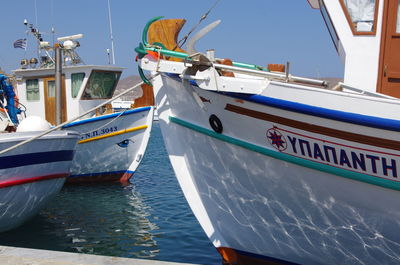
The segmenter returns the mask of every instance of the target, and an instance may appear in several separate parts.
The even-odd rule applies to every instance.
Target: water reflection
[[[24,225],[14,230],[4,233],[0,233],[0,245],[85,253],[114,256],[153,259],[178,262],[202,264],[221,264],[221,258],[201,228],[191,211],[182,193],[168,159],[158,123],[154,123],[148,149],[138,170],[132,179],[129,185],[124,187],[117,184],[99,185],[65,186],[55,200],[46,207],[40,214]]]
[[[38,248],[52,249],[84,253],[131,257],[152,258],[159,252],[159,248],[152,232],[159,227],[148,219],[150,207],[144,203],[140,194],[132,184],[126,187],[120,187],[113,185],[79,186],[66,186],[55,201],[44,210],[26,227],[6,233],[0,234],[0,240],[2,244],[32,247],[32,243],[24,240],[26,233],[37,233],[43,243],[39,244]],[[57,246],[52,245],[55,239]]]

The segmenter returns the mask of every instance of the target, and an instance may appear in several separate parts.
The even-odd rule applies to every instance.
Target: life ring
[[[209,119],[209,121],[210,125],[215,132],[221,134],[223,131],[223,126],[221,121],[216,115],[212,114]]]

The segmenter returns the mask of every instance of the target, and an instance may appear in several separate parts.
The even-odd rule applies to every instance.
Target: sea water
[[[130,185],[124,186],[119,184],[73,185],[68,185],[64,187],[56,199],[31,220],[19,228],[0,234],[0,245],[92,254],[133,258],[138,258],[180,262],[202,264],[221,264],[221,258],[203,231],[190,209],[184,197],[175,177],[166,152],[162,138],[159,124],[155,121],[149,144],[144,159],[132,179]]]

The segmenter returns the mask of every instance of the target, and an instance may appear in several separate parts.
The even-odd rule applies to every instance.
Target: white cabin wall
[[[79,103],[79,99],[78,97],[74,98],[72,98],[72,93],[71,89],[72,85],[71,78],[71,70],[70,72],[68,68],[64,73],[65,75],[65,91],[67,110],[67,120],[69,120],[78,116],[79,116],[79,109],[76,107]],[[86,71],[81,71],[85,73],[85,77],[87,75]]]
[[[65,77],[65,82],[67,113],[67,119],[69,120],[77,117],[83,113],[105,101],[104,99],[94,100],[82,100],[80,99],[85,86],[89,78],[91,73],[94,69],[102,71],[113,71],[122,72],[124,68],[106,65],[108,66],[81,65],[83,66],[71,66],[63,67],[63,73]],[[45,118],[44,89],[43,77],[54,76],[54,68],[40,68],[36,69],[18,69],[13,71],[20,80],[17,85],[18,94],[22,104],[24,104],[27,108],[27,116],[36,115]],[[25,79],[35,78],[39,79],[39,83],[40,101],[27,101],[26,96],[26,88]],[[82,84],[79,92],[76,98],[72,98],[71,83],[71,73],[81,73],[85,73],[85,77]]]
[[[379,1],[376,35],[353,35],[343,10],[338,0],[324,0],[325,4],[339,37],[345,53],[345,55],[342,55],[342,60],[345,64],[344,71],[344,83],[351,86],[373,92],[375,92],[377,83],[379,62],[379,53],[381,40],[382,20],[383,0]]]
[[[45,117],[44,96],[44,85],[43,81],[39,78],[39,100],[37,101],[29,101],[27,100],[26,87],[26,83],[23,81],[18,81],[17,84],[17,93],[20,103],[22,103],[26,108],[26,115],[29,116],[36,116]]]
[[[71,81],[71,73],[65,73],[65,87],[67,112],[67,120],[69,120],[77,116],[77,114],[75,110],[77,108],[73,107],[74,105],[76,100],[72,98],[71,87],[72,86]]]
[[[103,100],[80,100],[81,96],[89,78],[92,70],[92,68],[87,69],[81,68],[79,72],[75,69],[66,69],[65,76],[66,88],[67,106],[68,119],[74,118],[105,101]],[[85,73],[85,76],[78,94],[76,98],[72,98],[72,91],[71,89],[72,85],[71,74],[73,73]]]

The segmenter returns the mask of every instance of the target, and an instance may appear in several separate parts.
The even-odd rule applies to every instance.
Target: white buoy
[[[21,132],[38,131],[43,131],[47,130],[51,128],[51,126],[47,121],[40,117],[36,116],[30,116],[22,120],[22,122],[18,125],[17,130],[17,132]]]

